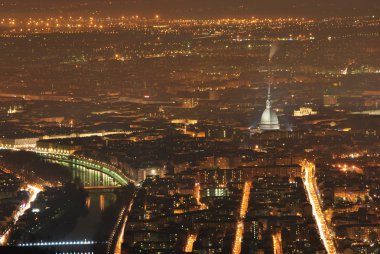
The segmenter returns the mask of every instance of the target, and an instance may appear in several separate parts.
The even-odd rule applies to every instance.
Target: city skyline
[[[213,0],[203,1],[197,0],[193,1],[179,0],[170,1],[166,0],[149,1],[145,0],[136,1],[130,0],[119,0],[109,1],[95,0],[89,2],[85,0],[76,1],[70,0],[56,0],[52,1],[38,0],[25,1],[19,0],[3,1],[0,10],[0,14],[6,17],[34,17],[38,16],[42,17],[61,16],[98,16],[102,17],[113,16],[130,16],[139,15],[143,17],[149,18],[159,14],[166,19],[191,18],[245,18],[253,16],[264,17],[286,17],[290,16],[297,17],[321,18],[333,16],[363,15],[370,16],[375,15],[379,13],[379,7],[376,0],[350,0],[318,1],[314,0],[306,2],[299,0],[291,0],[283,1],[275,0],[263,1],[255,0],[249,1],[241,0],[237,1],[229,0]]]
[[[380,31],[379,4],[377,0],[317,1],[283,0],[221,0],[195,1],[175,0],[49,0],[3,0],[0,4],[0,253],[67,254],[185,253],[286,254],[379,254],[380,250]]]

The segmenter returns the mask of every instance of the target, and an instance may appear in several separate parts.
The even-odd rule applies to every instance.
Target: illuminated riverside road
[[[135,181],[129,177],[123,172],[118,168],[112,165],[107,164],[107,163],[89,158],[84,157],[66,153],[62,153],[45,151],[38,150],[35,148],[26,147],[28,148],[16,148],[6,147],[0,146],[0,149],[16,151],[26,151],[35,153],[52,162],[65,163],[68,165],[74,165],[98,171],[107,175],[113,179],[117,182],[122,186],[126,186],[130,183],[135,183]]]
[[[313,214],[317,224],[320,236],[322,240],[326,250],[327,250],[328,254],[337,254],[336,248],[334,244],[333,236],[324,216],[323,210],[322,210],[318,194],[318,191],[315,179],[315,164],[305,160],[301,163],[303,174],[303,180],[307,193],[310,202],[313,210]]]
[[[107,164],[103,162],[92,159],[79,156],[62,154],[36,152],[41,156],[49,160],[58,162],[62,163],[66,163],[74,165],[80,166],[94,170],[99,171],[109,176],[119,183],[120,185],[124,186],[131,182],[134,182],[134,180],[125,175],[121,170],[111,165]]]
[[[125,212],[124,219],[123,218],[121,229],[118,235],[114,250],[114,254],[121,254],[122,252],[121,247],[124,241],[124,235],[125,229],[128,219],[129,214],[131,210],[135,199],[137,194],[135,192],[135,194],[131,200],[127,210],[127,212]],[[114,240],[112,239],[109,241],[111,242]]]
[[[117,239],[116,238],[117,233],[119,228],[121,224],[122,226],[122,227],[120,231],[123,232],[124,228],[124,224],[123,217],[127,209],[127,207],[123,207],[119,214],[117,221],[112,231],[107,244],[107,248],[106,253],[109,254],[111,253],[111,250],[114,246],[115,250],[115,253],[119,253],[119,248],[121,254],[121,246],[123,242],[123,238],[119,236]],[[114,244],[115,239],[118,241],[115,243]],[[125,216],[126,218],[128,217],[126,216]],[[122,233],[119,234],[122,235]],[[118,248],[117,250],[115,249]]]
[[[252,187],[252,182],[248,181],[244,184],[243,190],[243,194],[242,198],[241,203],[239,218],[237,225],[234,242],[233,245],[233,253],[236,254],[240,254],[241,252],[241,245],[243,237],[244,229],[244,219],[246,215],[248,207],[249,200],[251,187]]]

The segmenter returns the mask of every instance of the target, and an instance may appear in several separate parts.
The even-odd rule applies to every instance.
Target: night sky
[[[192,17],[197,18],[230,17],[271,16],[291,16],[314,17],[357,15],[380,15],[380,0],[190,0],[91,0],[0,0],[0,15],[4,17],[21,17],[38,16],[61,15],[65,16],[72,15],[81,15],[85,16],[90,15],[108,16],[117,15],[139,15],[148,17],[158,13],[162,16],[168,18],[187,18]]]

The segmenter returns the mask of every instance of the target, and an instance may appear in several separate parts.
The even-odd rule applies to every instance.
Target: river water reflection
[[[97,171],[73,164],[62,162],[58,164],[66,167],[71,173],[73,181],[80,181],[88,193],[87,197],[83,200],[83,204],[76,207],[70,213],[62,215],[62,218],[47,224],[38,234],[38,240],[50,242],[83,241],[95,241],[101,243],[94,246],[76,246],[54,247],[57,253],[73,253],[78,251],[97,254],[104,253],[106,246],[105,242],[109,240],[110,235],[119,213],[121,209],[120,205],[117,201],[120,194],[120,189],[115,187],[120,186],[111,177],[101,172]]]
[[[112,228],[108,225],[113,225],[116,221],[118,212],[109,210],[120,209],[115,206],[117,199],[118,191],[114,189],[101,188],[105,186],[110,187],[119,185],[113,178],[101,172],[86,168],[82,166],[71,164],[72,165],[64,165],[69,168],[72,174],[72,179],[79,179],[86,189],[87,187],[88,196],[85,201],[85,207],[86,211],[76,218],[74,226],[71,231],[64,235],[60,240],[66,241],[79,240],[107,241]],[[63,225],[57,225],[56,230],[60,231],[60,227],[65,228],[66,226],[64,222]]]

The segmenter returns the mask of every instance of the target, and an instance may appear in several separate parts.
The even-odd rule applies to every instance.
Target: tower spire
[[[268,92],[266,104],[266,108],[271,108],[271,96],[270,92],[271,94],[271,89],[270,82],[268,82]]]

